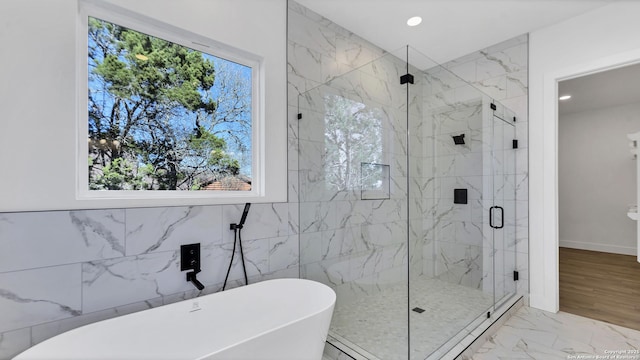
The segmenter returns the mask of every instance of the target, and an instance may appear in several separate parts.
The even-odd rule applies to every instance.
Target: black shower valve
[[[200,270],[200,243],[194,243],[196,244],[181,245],[181,271],[190,270]]]

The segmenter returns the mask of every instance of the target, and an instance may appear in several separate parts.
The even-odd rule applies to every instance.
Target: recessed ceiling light
[[[559,100],[563,101],[568,100],[571,98],[571,95],[562,95],[564,96],[560,96],[559,99]]]
[[[415,26],[419,25],[422,21],[422,18],[418,16],[414,16],[416,17],[412,17],[407,20],[407,25],[410,26]]]

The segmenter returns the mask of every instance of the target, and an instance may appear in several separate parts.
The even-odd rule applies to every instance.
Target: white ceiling
[[[558,84],[558,94],[563,95],[568,94],[572,96],[571,100],[563,101],[559,101],[559,114],[561,115],[576,112],[585,111],[608,107],[640,102],[640,64],[637,64],[562,81]]]
[[[440,64],[509,39],[558,22],[607,4],[613,0],[294,0],[391,53],[407,44]],[[421,16],[424,21],[414,28],[406,25],[406,20],[413,16]]]

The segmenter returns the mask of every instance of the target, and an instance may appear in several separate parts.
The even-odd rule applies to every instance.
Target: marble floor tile
[[[412,282],[409,303],[406,282],[391,286],[373,294],[360,297],[355,301],[336,306],[331,324],[330,333],[348,341],[376,357],[383,360],[407,359],[408,327],[410,325],[411,343],[411,359],[424,359],[477,318],[486,313],[493,303],[492,297],[479,290],[427,277],[416,277]],[[411,309],[420,308],[426,310],[421,313],[407,310],[408,302]]]
[[[640,360],[640,331],[634,330],[579,316],[562,312],[554,313],[547,312],[525,306],[510,318],[470,359],[476,360],[517,359],[563,359],[613,359]]]

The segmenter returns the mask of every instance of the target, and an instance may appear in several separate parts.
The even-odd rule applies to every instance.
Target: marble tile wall
[[[424,94],[425,113],[433,122],[434,181],[436,190],[433,233],[429,236],[423,252],[425,259],[434,259],[433,263],[424,260],[425,269],[451,281],[485,290],[493,289],[493,262],[497,271],[495,283],[499,294],[511,289],[513,268],[519,271],[520,279],[515,285],[519,294],[528,294],[528,107],[527,103],[528,83],[528,35],[523,35],[457,59],[427,71],[426,76],[427,89]],[[502,129],[504,136],[491,139],[491,114],[468,116],[477,110],[474,106],[481,103],[486,112],[486,104],[494,100],[513,111],[516,118],[515,129]],[[488,225],[488,209],[493,203],[493,186],[507,214],[504,230],[494,233]],[[452,187],[469,188],[470,207],[451,205]],[[450,136],[465,133],[471,143],[462,147],[453,145]],[[503,168],[504,182],[500,176],[491,181],[487,178],[496,162]],[[497,160],[487,154],[486,143],[493,140],[500,156]],[[518,141],[518,149],[510,150],[512,131]],[[499,106],[496,114],[502,117],[512,118]],[[472,83],[472,88],[459,79]],[[476,89],[480,90],[486,95],[479,95]],[[455,113],[466,116],[456,118]]]
[[[394,263],[384,256],[406,254],[400,239],[409,232],[412,275],[439,275],[456,283],[483,289],[483,278],[493,286],[493,266],[487,265],[494,253],[485,248],[494,244],[486,229],[488,204],[482,195],[488,182],[483,171],[487,149],[482,145],[488,124],[483,122],[482,106],[495,99],[516,110],[519,120],[516,129],[521,148],[517,152],[518,168],[506,177],[516,181],[517,199],[508,198],[509,207],[519,209],[517,226],[511,224],[504,230],[519,237],[514,244],[504,248],[507,257],[519,258],[517,267],[521,274],[519,285],[522,293],[528,292],[526,216],[527,152],[526,132],[527,36],[522,36],[455,60],[422,77],[411,88],[409,105],[410,147],[409,211],[410,225],[408,230],[403,225],[405,217],[390,217],[377,209],[383,206],[395,208],[394,215],[405,206],[401,199],[406,193],[406,153],[390,151],[387,157],[391,163],[391,200],[370,201],[359,200],[357,189],[327,191],[326,157],[323,93],[331,92],[383,110],[389,122],[385,129],[396,149],[406,149],[403,118],[406,114],[404,89],[393,86],[404,72],[401,64],[394,64],[390,57],[359,67],[385,54],[382,50],[294,2],[289,3],[290,28],[289,41],[290,117],[289,145],[292,150],[288,161],[301,174],[296,194],[300,193],[301,253],[301,275],[332,284],[338,291],[342,300],[378,290],[394,277],[385,273],[401,275],[396,270],[380,265]],[[452,188],[468,187],[470,202],[468,206],[452,204]],[[449,135],[468,130],[468,145],[461,148],[453,146]],[[512,271],[500,273],[497,283],[504,284]],[[300,122],[295,116],[300,108],[304,116]],[[436,244],[435,238],[448,241]],[[443,106],[438,113],[430,110]],[[360,265],[368,270],[357,270]],[[452,102],[458,105],[447,108]]]
[[[224,279],[233,246],[233,232],[228,230],[229,223],[238,222],[243,207],[239,205],[212,206],[7,213],[0,213],[0,359],[9,358],[32,345],[60,333],[85,324],[218,291]],[[288,203],[252,204],[243,233],[243,241],[249,281],[254,282],[277,277],[298,277],[298,238],[295,232],[297,215],[290,216],[291,207]],[[180,271],[180,244],[201,243],[202,271],[197,277],[206,287],[201,293],[185,280],[185,272]],[[232,287],[244,283],[242,272],[236,256],[230,277]]]
[[[369,294],[406,279],[407,249],[407,142],[406,138],[407,114],[406,87],[399,84],[399,77],[406,72],[406,63],[385,53],[377,47],[294,2],[289,3],[289,47],[290,113],[302,113],[302,120],[290,116],[289,148],[297,149],[298,159],[290,158],[300,175],[297,191],[300,199],[300,232],[301,276],[329,284],[338,292],[338,303],[350,302],[363,294]],[[352,106],[360,107],[359,114],[371,113],[378,122],[362,122],[348,130],[342,127],[339,131],[366,136],[368,126],[378,127],[373,134],[379,148],[363,158],[336,163],[336,150],[329,145],[329,134],[336,126],[330,124],[332,111],[326,104],[327,96],[337,96],[348,100]],[[361,161],[386,164],[390,169],[389,199],[362,200],[359,177],[352,182],[336,186],[332,179],[336,178],[335,172],[346,171],[349,166],[359,167]],[[417,116],[419,101],[411,102],[410,112]],[[418,172],[423,163],[413,160],[414,172]],[[360,149],[340,152],[350,156],[366,149]],[[411,261],[420,262],[420,255]],[[359,170],[354,172],[355,178],[360,175]],[[415,227],[408,231],[421,231]],[[358,122],[352,116],[351,123]]]

